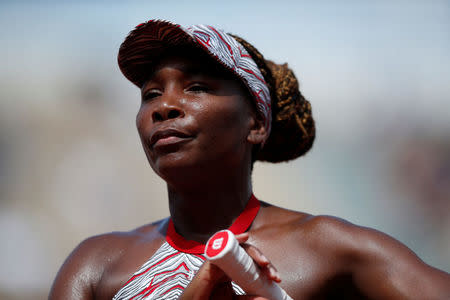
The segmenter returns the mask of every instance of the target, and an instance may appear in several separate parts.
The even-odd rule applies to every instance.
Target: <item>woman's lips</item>
[[[166,129],[164,130],[159,130],[157,131],[153,134],[152,135],[150,139],[150,146],[154,148],[176,144],[180,142],[186,141],[186,140],[191,138],[191,136],[181,131],[179,131],[175,129]]]

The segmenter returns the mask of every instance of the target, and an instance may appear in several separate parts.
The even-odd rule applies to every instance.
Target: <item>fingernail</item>
[[[274,267],[270,267],[270,273],[272,277],[278,279],[276,280],[281,280],[280,276],[278,272]]]

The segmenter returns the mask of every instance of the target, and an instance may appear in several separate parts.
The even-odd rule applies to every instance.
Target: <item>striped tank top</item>
[[[185,239],[177,233],[171,219],[169,222],[166,236],[166,240],[147,262],[135,273],[131,277],[113,298],[113,300],[170,299],[177,299],[192,279],[205,260],[204,253],[205,245],[195,241]],[[229,228],[229,230],[236,234],[245,232],[250,226],[259,211],[260,203],[253,194],[244,210]],[[233,289],[237,295],[244,295],[245,293],[238,285],[232,282]]]

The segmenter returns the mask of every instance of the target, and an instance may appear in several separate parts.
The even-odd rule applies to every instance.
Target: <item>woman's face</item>
[[[154,171],[164,179],[168,176],[183,174],[183,170],[196,171],[207,171],[208,169],[233,168],[239,167],[250,153],[253,141],[248,138],[253,129],[258,125],[244,86],[236,79],[228,73],[217,67],[217,63],[211,59],[207,60],[191,56],[169,56],[161,60],[153,70],[151,76],[141,89],[142,101],[136,120],[137,128],[147,157]]]

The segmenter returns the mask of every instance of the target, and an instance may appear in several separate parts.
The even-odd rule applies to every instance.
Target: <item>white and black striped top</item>
[[[185,239],[176,232],[173,222],[170,219],[166,235],[166,240],[150,259],[136,272],[131,277],[113,298],[113,300],[166,299],[177,299],[182,293],[206,259],[204,255],[205,245],[195,241]],[[250,227],[260,208],[260,201],[253,195],[252,195],[243,211],[228,229],[235,234],[243,233]],[[237,295],[244,295],[245,291],[232,281],[233,289]]]
[[[164,242],[160,248],[156,252],[128,281],[119,291],[112,300],[137,299],[177,299],[206,259],[202,254],[194,254],[181,252],[171,246],[168,242]],[[236,294],[241,295],[245,294],[241,288],[233,282],[233,288]]]

